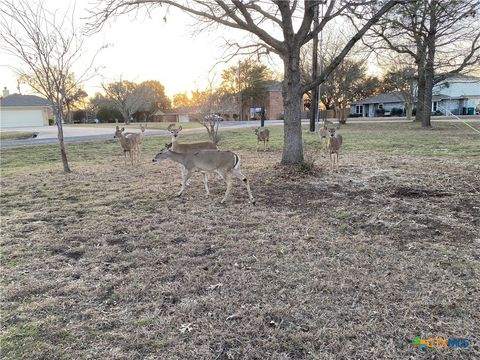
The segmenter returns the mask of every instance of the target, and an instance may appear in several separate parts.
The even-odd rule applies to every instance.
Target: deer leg
[[[235,177],[241,180],[245,185],[246,186],[249,197],[253,205],[255,205],[256,202],[253,196],[250,188],[248,179],[242,174],[240,170],[236,169],[233,169],[232,174]]]
[[[210,194],[208,184],[208,175],[205,171],[203,174],[203,180],[206,192],[206,198],[207,196],[207,199]]]
[[[187,170],[185,175],[182,179],[182,186],[180,190],[177,195],[178,197],[182,195],[185,190],[187,185],[188,185],[188,181],[192,173],[190,170]]]
[[[126,151],[124,149],[124,164],[126,167],[127,163]]]
[[[230,175],[226,175],[225,179],[227,184],[227,188],[223,199],[222,199],[220,203],[224,204],[231,190],[232,184],[232,180]]]

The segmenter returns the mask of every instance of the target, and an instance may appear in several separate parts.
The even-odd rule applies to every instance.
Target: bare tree
[[[431,127],[431,112],[432,90],[435,84],[453,75],[470,70],[478,66],[480,59],[480,23],[477,16],[480,10],[480,2],[476,0],[419,0],[419,1],[403,4],[396,13],[384,18],[378,25],[372,28],[374,36],[372,40],[367,42],[381,52],[386,49],[410,56],[415,62],[417,69],[417,103],[416,116],[417,120],[422,122],[422,126],[426,128]],[[378,38],[382,39],[382,42],[378,42]]]
[[[107,84],[102,84],[102,86],[108,99],[112,100],[116,107],[122,114],[124,118],[125,124],[129,124],[135,113],[145,108],[150,106],[153,99],[146,94],[146,88],[138,86],[136,83],[124,80],[119,80],[119,81]]]
[[[383,81],[383,90],[388,91],[398,91],[404,100],[405,108],[405,113],[408,120],[411,120],[413,107],[415,100],[415,89],[416,73],[415,64],[410,61],[408,57],[404,56],[399,57],[397,53],[397,57],[391,59],[389,71],[385,75]]]
[[[25,80],[35,92],[45,97],[52,105],[58,131],[58,137],[64,172],[67,173],[71,171],[69,166],[64,144],[63,123],[68,112],[67,105],[78,85],[90,75],[94,57],[83,73],[75,77],[71,68],[84,56],[82,51],[83,41],[76,29],[72,14],[60,14],[56,12],[52,12],[45,8],[43,2],[33,3],[26,0],[0,0],[0,47],[18,60],[18,65],[12,65],[11,67],[21,79]]]
[[[335,0],[273,1],[211,0],[200,1],[180,0],[99,0],[98,10],[93,10],[90,25],[93,30],[100,28],[107,20],[123,14],[136,12],[140,8],[149,9],[161,6],[176,8],[195,17],[203,27],[210,26],[223,26],[244,31],[251,34],[256,38],[256,42],[242,45],[238,43],[236,54],[262,51],[278,54],[282,60],[284,65],[283,97],[284,109],[284,143],[282,164],[296,164],[303,163],[303,153],[301,123],[301,102],[303,94],[322,83],[366,32],[375,23],[395,5],[410,0],[367,1],[349,0],[340,1]],[[332,20],[345,15],[352,15],[360,26],[358,32],[351,37],[337,57],[325,67],[318,77],[306,83],[301,83],[300,72],[300,49],[309,42]],[[325,3],[326,9],[317,26],[312,27],[316,7]]]

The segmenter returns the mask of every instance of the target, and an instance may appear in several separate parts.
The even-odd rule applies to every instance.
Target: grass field
[[[462,124],[435,124],[434,131],[419,130],[416,124],[350,124],[341,129],[344,139],[339,173],[330,173],[326,155],[319,149],[317,136],[304,133],[307,158],[316,160],[312,170],[281,167],[282,128],[272,127],[271,152],[257,152],[252,128],[222,132],[221,147],[234,150],[240,155],[243,171],[250,179],[257,206],[252,206],[241,183],[237,183],[226,205],[219,204],[226,185],[214,176],[210,180],[211,198],[206,200],[200,175],[194,176],[183,198],[175,198],[180,182],[178,166],[168,161],[153,166],[151,159],[169,138],[147,138],[143,147],[143,163],[137,167],[124,166],[119,144],[114,141],[67,145],[73,174],[63,175],[56,145],[1,150],[1,208],[2,222],[1,267],[2,280],[1,349],[3,359],[415,359],[448,358],[476,359],[480,357],[480,136]],[[432,349],[421,352],[409,345],[415,337],[468,338],[470,345],[467,349]],[[205,135],[191,134],[184,141],[204,140]]]
[[[0,140],[15,140],[32,138],[35,134],[32,132],[11,131],[0,131]]]

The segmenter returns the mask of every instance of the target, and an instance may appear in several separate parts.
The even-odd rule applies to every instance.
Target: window
[[[383,110],[383,104],[378,104],[378,109]]]
[[[438,107],[438,101],[433,101],[432,106],[432,111],[435,112],[437,111]]]
[[[363,116],[363,105],[356,105],[356,109],[355,113],[358,114],[362,114]]]

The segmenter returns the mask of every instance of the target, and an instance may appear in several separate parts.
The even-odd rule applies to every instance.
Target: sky
[[[126,15],[113,20],[98,33],[85,38],[85,62],[99,49],[107,44],[107,48],[100,51],[94,64],[100,68],[97,75],[86,83],[85,87],[89,96],[101,90],[101,84],[121,79],[137,82],[148,80],[158,80],[164,85],[168,96],[182,92],[207,88],[209,80],[219,81],[221,70],[237,64],[238,59],[226,64],[222,63],[211,69],[221,59],[224,52],[223,41],[224,32],[210,31],[194,34],[194,19],[176,10],[170,10],[166,23],[163,19],[165,12],[159,9],[152,13],[151,19],[141,16],[136,19],[132,16]],[[8,66],[17,62],[12,57],[0,54],[0,88],[7,87],[11,92],[16,92],[17,78],[15,74]],[[91,6],[91,0],[76,0],[75,15],[80,26],[85,22],[86,8]],[[44,0],[46,8],[65,10],[75,2],[71,0]],[[28,85],[21,85],[22,93],[29,93]]]
[[[88,62],[96,51],[105,45],[109,47],[100,51],[95,61],[95,66],[99,67],[98,74],[83,85],[90,97],[101,90],[101,84],[116,81],[120,79],[138,82],[149,80],[158,80],[164,85],[167,95],[171,98],[177,93],[206,89],[211,80],[218,83],[221,71],[227,67],[236,65],[239,59],[235,59],[226,64],[220,63],[212,69],[215,64],[222,60],[224,52],[224,38],[239,38],[238,33],[226,28],[194,33],[195,20],[175,9],[171,9],[164,22],[165,9],[157,9],[151,13],[151,17],[125,15],[111,21],[97,33],[86,38],[84,62]],[[87,14],[86,8],[92,9],[94,0],[44,0],[45,6],[51,10],[59,9],[61,13],[74,8],[78,26],[84,25]],[[11,93],[16,92],[17,78],[15,74],[8,66],[17,63],[12,57],[0,54],[0,88],[7,87]],[[281,71],[280,60],[273,58],[273,62],[268,63],[274,70]],[[23,94],[31,93],[27,85],[20,85]],[[80,73],[83,69],[79,67],[76,71]]]

